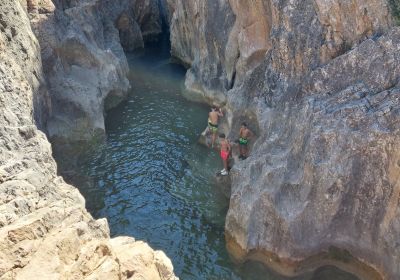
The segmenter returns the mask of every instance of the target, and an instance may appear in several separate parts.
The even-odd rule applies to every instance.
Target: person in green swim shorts
[[[209,113],[208,124],[208,128],[212,135],[211,147],[214,147],[218,131],[218,123],[219,117],[223,117],[223,113],[222,113],[221,109],[217,109],[216,105],[211,108],[211,112]]]
[[[239,159],[245,160],[248,156],[248,149],[249,139],[254,136],[253,132],[248,128],[247,123],[243,122],[241,125],[241,127],[239,133],[239,146],[240,154]]]

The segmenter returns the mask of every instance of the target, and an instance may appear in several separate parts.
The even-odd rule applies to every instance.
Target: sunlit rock
[[[353,1],[252,1],[251,5],[242,1],[192,1],[168,0],[172,7],[171,34],[172,54],[189,66],[186,85],[191,92],[209,103],[216,101],[227,108],[228,123],[236,132],[238,118],[251,115],[259,128],[250,158],[236,164],[231,172],[232,185],[230,206],[225,227],[230,251],[240,259],[252,258],[263,261],[282,273],[297,274],[330,262],[365,278],[397,279],[400,275],[399,220],[399,128],[400,29],[394,25],[388,2],[383,0]],[[341,254],[332,253],[332,247],[352,258],[348,264]]]
[[[36,127],[44,125],[48,119],[49,110],[59,108],[51,103],[45,83],[42,67],[39,43],[31,29],[27,13],[19,1],[5,0],[0,2],[0,170],[0,279],[144,279],[176,279],[170,260],[161,252],[152,250],[148,245],[130,238],[121,237],[111,240],[106,219],[94,220],[85,208],[85,201],[77,189],[65,183],[63,179],[57,176],[57,167],[52,155],[52,148],[45,135]],[[70,85],[83,84],[78,81],[88,73],[75,68],[100,67],[102,62],[95,55],[101,56],[106,54],[67,36],[64,45],[57,47],[71,47],[66,49],[42,50],[45,58],[53,52],[59,51],[58,55],[66,57],[64,61],[75,62],[64,66],[69,75],[65,79],[76,78]],[[107,77],[113,71],[108,68],[101,72]],[[28,5],[33,5],[36,1],[31,1]],[[41,16],[40,5],[38,11]],[[50,35],[49,41],[53,40]]]

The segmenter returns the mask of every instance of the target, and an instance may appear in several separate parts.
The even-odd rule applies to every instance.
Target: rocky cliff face
[[[67,163],[60,168],[65,172],[74,168],[76,155],[80,154],[89,142],[101,139],[105,134],[104,115],[106,110],[116,105],[125,98],[130,85],[127,79],[128,67],[124,51],[131,51],[138,48],[143,48],[145,40],[149,40],[161,33],[161,23],[158,4],[156,0],[116,1],[83,1],[48,0],[44,1],[28,1],[26,7],[29,13],[33,29],[40,43],[44,72],[50,94],[51,104],[47,126],[47,131],[53,146],[55,155],[60,163]]]
[[[167,0],[173,12],[170,22],[172,54],[190,67],[186,77],[189,97],[227,105],[230,138],[236,138],[239,120],[247,120],[257,133],[250,159],[235,165],[232,174],[232,189],[230,206],[226,222],[228,246],[233,254],[240,259],[251,258],[261,260],[283,273],[294,274],[328,263],[332,263],[359,275],[364,279],[396,279],[400,277],[399,263],[400,259],[400,201],[399,128],[400,90],[400,28],[395,26],[389,7],[390,1],[382,0],[353,1],[272,0],[240,1],[232,0],[201,1]]]
[[[110,239],[108,226],[105,220],[94,220],[85,210],[83,198],[75,188],[65,183],[62,178],[56,175],[56,165],[51,153],[51,147],[44,134],[36,128],[36,123],[43,125],[48,117],[49,95],[44,83],[39,43],[32,32],[27,14],[18,1],[6,0],[0,2],[0,158],[0,279],[175,279],[170,260],[161,252],[152,250],[147,244],[125,237]],[[79,50],[79,41],[66,36],[67,45],[72,44]],[[71,57],[74,49],[60,50],[59,56]],[[97,60],[88,55],[84,61],[90,65]],[[69,65],[68,74],[73,75],[73,65]],[[38,9],[51,9],[55,8],[50,5]]]

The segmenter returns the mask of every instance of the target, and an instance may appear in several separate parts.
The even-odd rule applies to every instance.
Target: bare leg
[[[210,147],[211,145],[211,132],[209,128],[207,127],[205,134],[206,143],[207,147]]]
[[[243,150],[243,146],[239,144],[240,157],[241,156],[245,155],[244,154]]]
[[[228,158],[227,160],[223,160],[224,169],[227,171],[228,171]]]
[[[212,142],[211,147],[214,147],[215,142],[216,138],[216,132],[213,131],[212,134]]]

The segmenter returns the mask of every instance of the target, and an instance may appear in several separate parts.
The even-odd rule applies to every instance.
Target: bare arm
[[[255,135],[250,129],[249,132],[249,138],[253,138]]]

